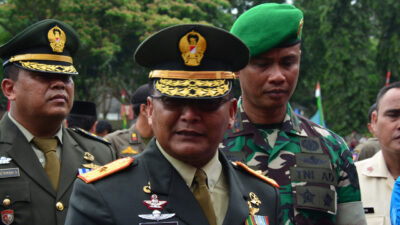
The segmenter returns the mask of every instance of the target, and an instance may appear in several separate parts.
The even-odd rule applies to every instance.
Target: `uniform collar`
[[[24,127],[17,121],[12,117],[10,113],[7,113],[7,115],[14,124],[16,125],[23,135],[27,140],[30,143],[35,136]],[[60,144],[62,144],[62,133],[61,124],[60,128],[54,136],[55,137],[57,138]]]
[[[191,187],[193,182],[195,173],[197,169],[194,167],[175,158],[169,155],[161,146],[157,140],[156,142],[157,146],[160,150],[163,155],[183,178],[188,187]],[[201,168],[207,175],[208,188],[212,192],[214,188],[221,175],[222,171],[222,166],[219,160],[218,151],[216,151],[214,157],[205,165]]]
[[[234,126],[231,130],[232,134],[228,136],[238,136],[250,134],[257,130],[251,122],[244,110],[242,106],[242,99],[240,96],[238,103],[238,111],[235,117],[235,121]],[[293,111],[289,103],[287,103],[287,111],[280,130],[284,132],[289,133],[300,136],[308,136],[300,127],[301,122],[297,115]]]
[[[389,178],[393,180],[394,182],[394,179],[390,173],[388,169],[382,153],[382,150],[379,150],[374,156],[369,159],[366,159],[369,165],[363,168],[364,169],[360,172],[363,174],[368,177],[379,177],[388,179]]]

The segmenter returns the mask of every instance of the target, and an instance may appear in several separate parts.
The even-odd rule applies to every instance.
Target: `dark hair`
[[[18,79],[19,71],[19,67],[18,67],[13,64],[11,64],[7,65],[4,69],[3,67],[3,71],[4,75],[3,78],[9,78],[15,81],[19,80]]]
[[[112,131],[112,127],[110,123],[108,121],[104,120],[100,120],[100,122],[99,120],[96,126],[96,133],[104,133],[102,132],[107,131],[109,133],[113,132]]]
[[[89,131],[92,127],[94,123],[95,123],[97,119],[96,116],[85,115],[75,114],[69,114],[66,119],[68,124],[68,127],[71,128],[81,128],[87,131]]]
[[[368,113],[368,122],[370,122],[372,117],[372,113],[377,109],[377,105],[375,102],[374,104],[370,106]]]
[[[390,84],[387,86],[383,86],[385,87],[381,88],[377,96],[376,104],[377,106],[376,110],[378,111],[379,109],[379,103],[381,99],[386,93],[388,91],[391,89],[396,88],[400,88],[400,82],[395,82]]]

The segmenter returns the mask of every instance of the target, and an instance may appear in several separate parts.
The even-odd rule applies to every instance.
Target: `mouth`
[[[264,93],[269,95],[273,97],[280,97],[286,95],[287,95],[288,91],[284,89],[271,89],[273,90],[268,90],[264,92]]]
[[[187,138],[194,137],[198,137],[205,136],[201,133],[193,130],[188,130],[184,129],[186,130],[180,130],[175,133],[178,135],[184,137],[189,137]]]
[[[68,100],[67,96],[66,96],[62,94],[58,94],[53,96],[48,100],[52,101],[61,102],[67,102]]]

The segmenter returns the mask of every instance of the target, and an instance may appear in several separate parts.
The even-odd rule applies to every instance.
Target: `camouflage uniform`
[[[262,125],[252,124],[243,110],[240,100],[238,105],[239,109],[236,116],[234,128],[228,131],[220,148],[230,159],[244,161],[253,169],[260,170],[267,176],[276,180],[280,186],[281,203],[284,214],[284,224],[336,224],[337,205],[341,203],[356,202],[361,200],[357,173],[352,160],[352,156],[343,139],[334,133],[311,122],[303,117],[294,114],[289,104],[284,122],[273,128]]]

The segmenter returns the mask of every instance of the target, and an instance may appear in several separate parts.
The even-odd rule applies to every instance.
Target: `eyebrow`
[[[392,113],[396,114],[400,114],[400,109],[389,109],[385,111],[382,113],[387,114],[394,114]]]

